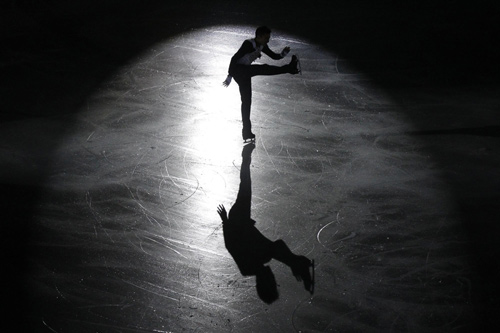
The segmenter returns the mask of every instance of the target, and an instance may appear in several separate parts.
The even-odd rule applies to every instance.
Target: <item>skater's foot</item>
[[[292,74],[297,74],[301,72],[299,59],[298,58],[296,55],[293,55],[290,64],[289,62],[290,72]]]
[[[311,273],[310,269],[313,265],[312,261],[307,258],[303,256],[299,256],[295,261],[291,268],[294,276],[296,277],[297,281],[303,281],[304,288],[312,294],[314,289],[314,282]]]
[[[255,141],[255,134],[252,133],[251,130],[247,130],[243,129],[242,132],[242,136],[244,141],[247,142],[251,142]]]

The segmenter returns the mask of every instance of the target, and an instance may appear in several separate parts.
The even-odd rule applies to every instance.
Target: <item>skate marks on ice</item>
[[[285,211],[279,206],[288,207],[285,214],[310,225],[305,234],[312,235],[311,224],[316,228],[316,243],[311,253],[316,260],[316,290],[311,302],[302,302],[294,312],[295,329],[324,331],[361,330],[447,330],[461,327],[474,321],[471,303],[471,284],[467,250],[468,242],[460,226],[460,220],[437,166],[431,160],[424,144],[411,134],[414,130],[391,100],[354,69],[339,71],[335,57],[312,45],[305,47],[298,45],[294,51],[301,55],[304,76],[296,81],[270,79],[254,85],[254,123],[260,134],[258,155],[260,168],[268,170],[271,175],[263,175],[263,193],[267,193],[256,210],[290,223],[285,217],[277,218]]]
[[[266,147],[273,160],[272,168],[281,163],[280,174],[288,179],[288,185],[300,195],[308,197],[315,191],[316,202],[305,207],[302,203],[296,203],[317,227],[316,239],[320,246],[314,252],[316,263],[316,290],[312,302],[303,302],[295,312],[294,325],[299,329],[322,332],[352,330],[356,331],[387,330],[399,331],[446,330],[464,325],[472,316],[470,301],[471,284],[467,262],[467,243],[462,234],[444,183],[416,139],[375,133],[367,127],[365,136],[344,135],[332,146],[315,139],[315,152],[297,148],[295,154],[291,147]],[[329,125],[328,117],[322,116],[315,126],[317,133],[324,130],[323,122]],[[355,129],[357,125],[342,120],[344,128]],[[376,118],[365,114],[367,124]],[[312,124],[308,134],[311,138],[315,136]],[[307,169],[303,165],[309,165],[309,176],[305,176]],[[294,139],[295,148],[301,143]]]
[[[35,305],[35,311],[48,327],[59,333],[101,329],[157,330],[178,331],[209,326],[208,331],[229,325],[227,318],[242,317],[220,298],[224,296],[217,287],[206,293],[200,279],[200,258],[211,267],[220,267],[218,272],[207,271],[212,280],[217,280],[226,260],[231,262],[221,242],[210,243],[212,233],[217,236],[217,223],[213,207],[225,198],[218,195],[225,192],[229,176],[234,168],[232,161],[225,158],[227,145],[219,145],[217,139],[211,141],[216,147],[207,152],[198,135],[207,118],[197,107],[191,88],[195,86],[184,66],[175,66],[176,62],[187,63],[189,58],[176,52],[175,47],[170,51],[152,50],[148,57],[116,74],[87,102],[87,109],[80,112],[76,131],[61,144],[52,162],[52,174],[46,186],[45,200],[40,205],[39,220],[42,236],[36,247],[34,284],[45,287],[52,301]],[[205,141],[215,135],[201,132]],[[201,323],[193,316],[203,312]],[[208,320],[215,308],[217,316]],[[57,253],[62,247],[67,256]],[[212,126],[216,134],[223,132]]]
[[[35,273],[31,284],[43,301],[34,304],[36,321],[58,332],[110,329],[181,331],[333,331],[345,328],[402,330],[453,327],[467,315],[467,279],[460,248],[463,240],[455,237],[455,223],[446,191],[417,138],[402,134],[411,130],[393,103],[354,70],[342,72],[336,64],[337,57],[312,44],[276,31],[276,48],[284,39],[301,58],[303,75],[255,79],[252,117],[259,137],[252,159],[252,214],[259,230],[270,239],[284,239],[292,251],[316,260],[316,286],[313,298],[291,278],[289,266],[270,263],[279,285],[280,297],[271,307],[261,301],[255,291],[255,279],[242,276],[225,246],[221,226],[215,210],[219,202],[232,203],[238,190],[241,155],[239,97],[236,85],[221,87],[231,55],[241,42],[241,34],[253,34],[252,28],[217,27],[179,35],[146,51],[136,62],[122,68],[91,97],[80,114],[74,132],[63,141],[53,156],[51,171],[38,212],[39,241],[34,245],[33,268]],[[207,54],[204,45],[217,45]]]
[[[220,202],[231,202],[237,189],[238,169],[234,161],[240,154],[241,142],[227,140],[229,127],[239,119],[239,115],[212,98],[213,105],[205,103],[218,87],[220,70],[212,77],[203,72],[205,63],[197,53],[185,52],[196,39],[180,37],[160,49],[152,49],[136,63],[124,68],[102,86],[87,102],[86,109],[79,114],[75,131],[61,144],[54,157],[38,219],[42,236],[36,245],[34,285],[43,285],[51,296],[51,301],[33,305],[37,314],[35,326],[43,320],[44,326],[60,332],[99,329],[163,329],[177,331],[184,329],[229,330],[235,320],[253,319],[244,300],[254,298],[255,291],[235,297],[235,288],[245,283],[224,247],[220,226],[214,214],[214,208]],[[63,247],[68,257],[57,251]],[[224,115],[229,109],[233,118]]]

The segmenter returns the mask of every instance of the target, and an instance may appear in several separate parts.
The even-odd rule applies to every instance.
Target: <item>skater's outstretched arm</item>
[[[227,212],[224,206],[222,204],[218,206],[217,211],[221,218],[223,224],[227,222],[228,222]]]
[[[291,47],[287,46],[282,50],[281,55],[284,57],[290,52],[290,48]]]
[[[267,44],[263,46],[262,52],[264,53],[274,60],[278,60],[283,58],[289,53],[290,49],[288,46],[284,48],[280,54],[278,54],[273,51],[269,48]]]

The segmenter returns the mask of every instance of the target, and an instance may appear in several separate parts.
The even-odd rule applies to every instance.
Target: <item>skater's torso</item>
[[[249,65],[255,61],[256,59],[261,57],[261,53],[264,46],[265,45],[257,45],[255,39],[248,39],[244,42],[246,43],[250,43],[252,45],[253,51],[250,52],[245,54],[240,58],[237,60],[237,64],[248,65]]]
[[[238,51],[233,55],[229,68],[229,74],[234,76],[234,70],[237,65],[250,65],[258,58],[260,58],[262,53],[264,53],[273,59],[277,60],[282,58],[281,56],[275,53],[269,48],[267,44],[260,44],[256,42],[255,38],[245,40]]]

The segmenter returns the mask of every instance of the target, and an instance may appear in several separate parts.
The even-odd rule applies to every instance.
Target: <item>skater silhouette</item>
[[[231,58],[227,79],[223,83],[224,86],[229,86],[233,77],[238,84],[241,97],[241,112],[243,127],[242,132],[243,140],[254,140],[255,136],[252,132],[252,128],[250,118],[251,102],[252,96],[251,77],[259,75],[275,75],[287,73],[294,74],[299,73],[300,65],[297,56],[293,55],[290,63],[283,66],[273,66],[265,64],[257,65],[252,65],[252,62],[261,57],[261,51],[274,60],[278,60],[283,58],[289,53],[290,49],[287,45],[278,55],[267,46],[270,39],[271,30],[265,26],[261,26],[256,29],[255,38],[245,40],[238,51]]]
[[[228,215],[224,206],[219,205],[217,210],[222,220],[225,246],[235,261],[242,275],[247,276],[255,275],[257,292],[260,298],[265,302],[269,304],[278,299],[278,292],[276,282],[270,267],[265,265],[273,258],[289,266],[294,276],[299,280],[303,281],[304,288],[312,294],[314,285],[310,270],[312,263],[307,257],[293,254],[283,240],[272,241],[265,237],[255,226],[255,221],[251,219],[251,183],[250,170],[251,154],[255,146],[252,142],[244,146],[242,154],[243,159],[240,172],[240,185],[236,201],[230,210]]]

